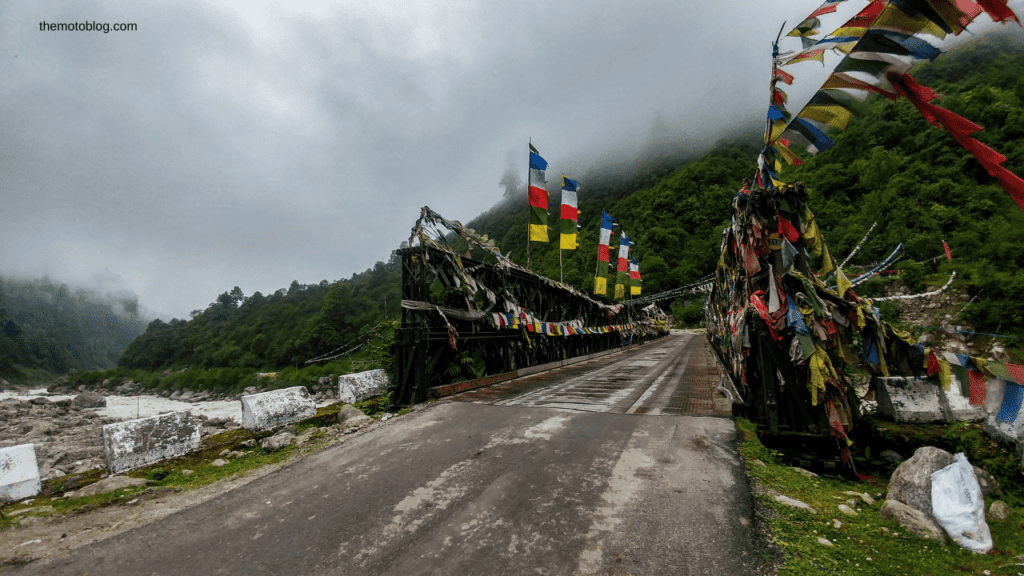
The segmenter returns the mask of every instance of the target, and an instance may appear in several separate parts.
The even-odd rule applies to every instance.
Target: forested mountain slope
[[[804,181],[811,190],[811,205],[833,254],[839,259],[851,250],[875,221],[879,224],[856,259],[857,264],[878,261],[903,241],[908,258],[902,265],[915,277],[933,272],[939,280],[955,269],[975,300],[956,321],[973,324],[978,331],[1024,336],[1024,316],[1019,308],[1024,302],[1024,212],[967,151],[947,133],[931,125],[904,99],[894,104],[881,97],[869,99],[870,110],[850,124],[846,131],[835,136],[837,144],[799,167],[786,169],[781,177],[788,182]],[[1007,157],[1006,168],[1018,175],[1024,175],[1024,42],[1019,32],[991,34],[965,43],[911,74],[922,84],[934,88],[943,96],[936,103],[986,128],[974,136]],[[942,241],[946,240],[952,252],[953,262],[946,262]]]
[[[832,253],[842,260],[876,220],[879,226],[851,264],[865,265],[879,261],[903,241],[907,256],[897,267],[909,270],[915,288],[925,288],[920,279],[930,274],[935,281],[958,269],[960,285],[977,298],[956,320],[982,331],[1024,335],[1024,316],[1018,309],[1024,301],[1024,213],[975,160],[944,131],[928,124],[909,103],[873,96],[867,100],[865,113],[855,118],[845,132],[832,134],[838,145],[815,156],[808,156],[802,167],[786,167],[779,177],[788,183],[803,181],[811,188],[811,206],[821,224]],[[626,185],[612,191],[601,178],[579,177],[583,185],[579,197],[581,231],[579,250],[562,252],[565,281],[585,290],[592,291],[601,209],[616,217],[636,245],[634,254],[641,263],[645,295],[666,290],[699,278],[715,269],[722,228],[729,222],[731,201],[743,178],[754,175],[759,136],[752,141],[724,144],[674,172],[630,190]],[[986,127],[976,137],[1009,158],[1004,166],[1018,175],[1024,174],[1024,35],[1013,30],[988,34],[950,49],[946,54],[912,72],[921,84],[935,88],[944,97],[936,103]],[[467,225],[496,239],[504,252],[525,263],[528,213],[525,184],[516,195]],[[551,243],[531,243],[531,269],[548,277],[559,278],[557,219],[560,197],[558,172],[549,171]],[[950,244],[955,260],[946,264],[942,244],[943,238]]]
[[[204,310],[196,310],[190,320],[152,321],[144,334],[131,343],[117,364],[123,368],[157,370],[189,366],[207,368],[273,368],[301,365],[307,360],[356,345],[361,335],[384,319],[385,309],[390,317],[397,317],[400,301],[399,295],[400,267],[394,254],[388,263],[378,262],[375,267],[349,279],[305,285],[293,281],[291,285],[266,296],[258,292],[247,296],[237,287],[220,295]]]
[[[867,112],[853,120],[845,132],[833,135],[838,145],[780,173],[784,182],[805,182],[811,190],[811,205],[834,256],[842,260],[875,221],[880,224],[851,265],[876,263],[902,241],[908,258],[899,264],[916,288],[942,280],[954,269],[960,271],[959,286],[978,298],[956,320],[982,331],[1024,336],[1024,317],[1018,307],[1024,300],[1024,212],[951,137],[926,122],[909,104],[873,97],[866,102]],[[584,185],[579,195],[581,231],[578,250],[561,252],[565,282],[592,292],[601,212],[609,211],[634,241],[647,295],[674,288],[712,272],[717,262],[722,229],[731,221],[731,202],[743,178],[753,177],[761,134],[753,127],[748,140],[727,139],[699,158],[693,152],[641,154],[634,164],[622,161],[575,176]],[[397,256],[347,280],[289,287],[267,296],[228,291],[190,320],[157,321],[123,353],[121,367],[153,370],[187,366],[268,369],[299,364],[310,358],[344,349],[383,319],[386,300],[390,318],[397,318],[401,275]],[[922,84],[934,87],[945,97],[937,103],[987,128],[978,138],[1007,156],[1007,169],[1024,175],[1024,46],[1020,34],[990,34],[950,50],[936,61],[912,72]],[[500,248],[517,262],[526,263],[528,208],[525,183],[514,177],[503,180],[509,197],[466,225],[496,240]],[[530,243],[531,269],[547,277],[559,279],[558,222],[560,173],[549,169],[551,243]],[[943,238],[953,250],[953,263],[941,259]],[[717,135],[693,135],[712,142]]]
[[[32,280],[12,277],[0,277],[0,376],[17,381],[23,378],[25,369],[54,373],[64,372],[72,368],[90,370],[112,367],[131,341],[145,330],[146,322],[139,314],[137,298],[130,296],[117,297],[74,288],[45,278]]]

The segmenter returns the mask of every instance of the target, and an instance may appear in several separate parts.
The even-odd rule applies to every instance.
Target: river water
[[[205,415],[210,418],[220,417],[230,419],[240,424],[242,411],[240,400],[220,401],[206,401],[194,403],[182,402],[154,395],[124,396],[106,395],[107,407],[94,409],[98,415],[123,420],[148,417],[164,413],[183,411],[191,411],[194,416]],[[43,395],[53,402],[65,399],[73,399],[75,395],[48,395],[45,389],[35,389],[19,392],[0,392],[0,402],[7,399],[29,400]]]

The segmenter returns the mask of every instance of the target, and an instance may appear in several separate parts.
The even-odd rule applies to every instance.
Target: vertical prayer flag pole
[[[530,243],[532,230],[531,226],[532,218],[532,204],[531,207],[531,213],[528,219],[527,248],[527,269],[530,269]],[[532,163],[531,161],[531,166],[528,170],[528,200],[532,189]],[[528,141],[529,149],[529,153],[532,161],[532,155],[534,148],[532,145],[532,137],[530,137]]]
[[[546,184],[545,173],[547,163],[532,145],[532,138],[529,145],[530,153],[530,171],[528,177],[528,196],[530,207],[530,214],[528,236],[528,258],[527,267],[530,268],[530,241],[548,242],[547,222],[548,218],[548,193],[546,187],[533,185],[535,181],[541,184]]]
[[[578,245],[578,231],[577,227],[578,217],[578,201],[577,194],[581,183],[566,177],[563,173],[562,178],[560,216],[559,245],[560,271],[560,281],[564,281],[562,269],[562,249],[575,250]]]
[[[595,286],[594,293],[597,295],[603,295],[607,296],[607,278],[601,275],[600,266],[600,262],[605,262],[607,267],[609,263],[609,255],[612,230],[614,223],[614,219],[606,211],[602,210],[602,220],[599,235],[597,262],[595,272]]]

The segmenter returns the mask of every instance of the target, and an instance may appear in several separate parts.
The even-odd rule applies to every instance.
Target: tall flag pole
[[[547,166],[547,161],[543,159],[530,141],[530,168],[528,176],[528,192],[531,209],[528,239],[528,257],[527,268],[530,267],[530,241],[548,242],[548,232],[547,228],[548,218],[548,192],[542,184],[546,184],[545,173]]]
[[[602,221],[600,230],[597,263],[595,271],[595,288],[594,293],[597,295],[607,295],[607,280],[606,276],[600,273],[600,262],[609,263],[609,256],[611,237],[614,220],[608,213],[602,210]]]
[[[623,230],[620,234],[620,239],[614,298],[621,301],[625,296],[625,286],[629,277],[628,263],[630,240]]]
[[[562,250],[574,250],[578,247],[577,234],[578,210],[578,200],[577,196],[580,186],[580,182],[568,178],[562,174],[560,240],[559,254],[560,264],[560,281],[564,282],[562,271]]]

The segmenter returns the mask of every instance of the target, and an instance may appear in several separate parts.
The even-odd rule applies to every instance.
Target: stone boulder
[[[73,398],[72,405],[81,408],[97,408],[106,406],[106,398],[98,393],[87,391]]]
[[[346,403],[339,411],[338,416],[338,422],[345,427],[358,427],[372,422],[372,418],[366,415],[358,409]]]
[[[926,446],[918,449],[912,457],[899,465],[892,475],[886,496],[887,500],[898,501],[930,517],[932,509],[931,492],[932,488],[931,474],[953,462],[954,456],[947,451],[931,446]]]
[[[65,492],[64,497],[69,499],[95,495],[100,494],[127,487],[144,486],[150,482],[149,480],[124,476],[112,476],[89,485],[77,491],[71,492]]]
[[[990,508],[988,515],[989,518],[997,521],[1005,521],[1009,516],[1010,510],[1007,504],[1001,501],[994,501]]]
[[[1001,493],[1001,488],[997,480],[990,474],[984,470],[976,466],[972,467],[982,493],[983,497]]]
[[[880,511],[881,516],[886,519],[893,519],[910,532],[923,538],[945,542],[946,534],[944,530],[932,517],[929,513],[925,513],[898,501],[889,499],[885,502]]]
[[[261,448],[266,451],[275,451],[289,446],[295,438],[295,435],[287,432],[282,431],[274,435],[263,440],[261,444]]]

